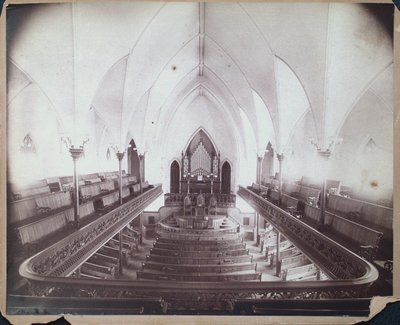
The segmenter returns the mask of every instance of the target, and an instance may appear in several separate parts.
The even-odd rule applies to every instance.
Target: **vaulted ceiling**
[[[56,115],[58,134],[71,136],[78,143],[80,138],[89,135],[89,149],[98,154],[111,143],[125,149],[133,137],[139,151],[149,154],[155,170],[166,167],[174,157],[178,157],[191,135],[200,127],[204,128],[216,142],[222,156],[239,163],[237,171],[255,173],[256,156],[263,154],[269,141],[278,152],[293,146],[296,129],[301,125],[308,125],[308,137],[314,138],[319,148],[326,149],[334,138],[338,137],[348,116],[367,92],[374,95],[378,103],[392,111],[392,92],[382,85],[391,83],[393,58],[391,38],[369,7],[356,4],[322,3],[195,3],[119,2],[77,3],[18,6],[8,11],[8,108],[15,112],[28,103],[31,109],[35,109],[31,97],[42,98],[41,110],[45,104]]]

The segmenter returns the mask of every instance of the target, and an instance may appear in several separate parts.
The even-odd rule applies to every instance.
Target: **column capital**
[[[318,153],[319,157],[323,158],[325,160],[329,160],[331,153],[331,151],[329,150],[321,151],[323,150],[318,150]]]
[[[277,158],[279,162],[282,162],[284,158],[284,154],[282,153],[278,154],[280,153],[277,153]]]
[[[126,152],[119,152],[119,150],[116,154],[117,157],[120,162],[123,158],[125,153]]]
[[[83,155],[84,151],[83,147],[80,147],[76,148],[72,146],[69,149],[69,151],[73,160],[77,160],[78,159]]]

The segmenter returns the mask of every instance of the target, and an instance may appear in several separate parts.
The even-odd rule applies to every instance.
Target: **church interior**
[[[181,3],[117,1],[11,5],[7,7],[6,37],[7,97],[7,314],[70,314],[116,315],[120,314],[291,315],[368,315],[371,296],[393,295],[393,122],[396,118],[393,101],[393,4],[311,3]]]

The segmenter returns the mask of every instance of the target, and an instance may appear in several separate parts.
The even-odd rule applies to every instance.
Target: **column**
[[[122,197],[122,160],[124,156],[124,152],[117,152],[116,154],[119,164],[119,203],[121,206],[123,202]]]
[[[261,184],[262,168],[262,166],[263,156],[257,156],[257,184]]]
[[[323,226],[325,223],[325,215],[326,197],[326,179],[324,179],[323,182],[321,194],[320,211],[321,215],[320,216],[320,226]]]
[[[122,249],[123,245],[122,238],[122,230],[120,230],[119,235],[119,266],[120,274],[122,273],[123,265],[122,260],[123,262],[123,253]]]
[[[324,228],[325,220],[326,200],[327,197],[326,188],[327,166],[330,155],[330,151],[319,151],[319,154],[321,162],[321,168],[323,176],[323,181],[321,193],[320,208],[320,216],[319,229],[323,229]]]
[[[140,154],[139,155],[139,174],[140,190],[140,194],[144,193],[143,192],[142,183],[144,176],[143,172],[144,170],[144,155]]]
[[[260,216],[259,218],[259,214],[256,210],[255,214],[255,218],[256,230],[256,245],[258,246],[260,243],[260,237],[259,226],[259,222]]]
[[[262,166],[263,156],[257,156],[257,184],[261,185]],[[260,218],[259,214],[256,210],[256,221],[255,219],[256,225],[256,245],[258,246],[260,243],[259,221],[260,219]]]
[[[283,153],[279,154],[277,154],[277,156],[279,164],[279,204],[281,203],[282,189],[282,164],[284,157]]]
[[[280,243],[281,235],[279,231],[277,230],[276,229],[277,235],[277,240],[276,257],[276,276],[280,276],[281,267],[280,266]]]
[[[77,160],[82,156],[83,152],[83,147],[75,148],[72,145],[69,150],[70,153],[73,160],[74,171],[73,172],[74,194],[73,193],[74,199],[74,227],[79,230],[80,224],[80,220],[79,213],[80,215],[79,194],[79,185],[77,169]]]

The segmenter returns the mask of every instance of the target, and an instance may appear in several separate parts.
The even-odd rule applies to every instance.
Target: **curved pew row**
[[[71,206],[72,202],[71,197],[69,192],[60,192],[13,202],[9,206],[9,214],[10,218],[14,218],[14,222],[10,223],[15,226],[14,230],[19,241],[22,245],[35,243],[66,227],[74,221],[74,210]],[[85,200],[80,205],[80,219],[84,219],[97,212],[101,213],[104,209],[117,203],[119,199],[119,195],[117,189],[107,193],[95,190],[97,191],[89,192],[93,194],[99,193],[98,199],[92,200]],[[85,194],[87,189],[99,188],[104,185],[108,189],[114,189],[114,181],[107,181],[100,183],[99,182],[85,186],[81,189]],[[122,197],[125,198],[132,194],[137,195],[140,191],[140,184],[135,184],[129,188],[126,187],[122,189]],[[47,213],[37,215],[37,205]],[[150,187],[146,181],[145,188],[146,189]]]

